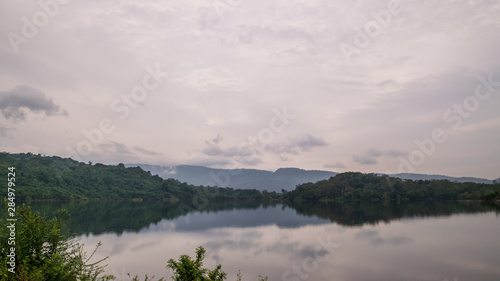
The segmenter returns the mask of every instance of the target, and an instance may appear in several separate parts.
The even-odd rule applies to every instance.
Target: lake
[[[205,268],[213,269],[219,262],[228,274],[227,280],[235,280],[239,269],[243,275],[243,280],[257,280],[258,275],[268,276],[270,280],[385,280],[433,280],[438,281],[451,280],[500,280],[500,211],[498,206],[489,206],[476,202],[422,202],[414,203],[402,202],[350,204],[326,203],[285,205],[277,204],[212,202],[202,210],[192,210],[187,212],[177,203],[143,202],[92,202],[88,203],[31,203],[32,209],[51,215],[58,208],[67,208],[72,216],[69,224],[90,254],[98,242],[103,242],[93,260],[108,256],[106,272],[117,276],[119,280],[130,280],[126,272],[142,277],[146,274],[170,278],[172,272],[164,267],[169,257],[177,260],[182,253],[194,257],[196,246],[203,246],[206,250]]]

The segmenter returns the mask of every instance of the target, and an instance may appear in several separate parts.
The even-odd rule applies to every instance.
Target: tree
[[[0,280],[49,280],[60,281],[83,280],[87,281],[94,280],[112,280],[112,276],[106,275],[102,276],[103,266],[99,264],[105,259],[90,263],[89,261],[92,257],[100,244],[96,248],[89,258],[83,250],[83,245],[76,242],[66,229],[65,223],[68,213],[62,209],[59,216],[49,220],[37,213],[31,212],[30,207],[23,206],[17,209],[18,217],[16,222],[15,247],[7,243],[10,234],[5,226],[5,218],[0,219],[1,228],[0,233]],[[15,270],[9,272],[8,255],[13,248],[15,252]]]
[[[166,267],[171,269],[175,272],[172,278],[175,281],[221,281],[226,279],[227,275],[221,268],[220,264],[216,266],[215,270],[209,270],[203,267],[203,260],[205,257],[206,250],[200,245],[196,250],[196,260],[191,259],[188,255],[181,255],[178,262],[174,261],[173,259],[169,259]]]

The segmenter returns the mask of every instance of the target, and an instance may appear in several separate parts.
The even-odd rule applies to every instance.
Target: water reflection
[[[172,276],[165,266],[168,258],[177,258],[184,253],[194,256],[194,249],[201,244],[207,249],[206,267],[212,268],[220,262],[228,275],[228,280],[235,280],[239,268],[243,274],[243,280],[257,280],[257,274],[268,275],[270,280],[432,280],[440,281],[453,280],[456,276],[460,280],[500,280],[498,264],[500,257],[498,209],[494,206],[484,206],[477,202],[416,203],[406,204],[393,202],[389,204],[373,204],[341,205],[332,203],[300,205],[267,205],[257,204],[242,206],[224,204],[219,210],[213,204],[207,210],[181,214],[171,205],[144,203],[98,206],[71,206],[72,223],[80,222],[81,240],[89,250],[100,241],[104,244],[95,258],[109,256],[107,272],[117,275],[121,280],[128,280],[127,272],[141,275]],[[82,222],[86,218],[96,223]]]
[[[33,210],[52,216],[56,214],[58,209],[67,209],[71,215],[70,227],[73,232],[80,234],[101,234],[110,232],[120,234],[125,231],[131,231],[138,232],[142,229],[166,220],[170,223],[174,223],[177,230],[201,230],[212,227],[236,226],[241,227],[251,227],[274,224],[280,227],[298,227],[311,224],[319,224],[332,222],[345,226],[361,226],[365,224],[377,224],[381,222],[387,223],[393,220],[408,219],[426,217],[439,217],[462,213],[483,213],[493,211],[500,213],[499,205],[486,205],[476,201],[464,201],[460,202],[450,201],[393,202],[377,203],[369,202],[349,204],[343,204],[331,202],[316,203],[266,204],[258,202],[212,202],[200,211],[193,207],[188,211],[178,203],[152,202],[97,202],[78,203],[60,202],[53,203],[33,202],[30,205]]]

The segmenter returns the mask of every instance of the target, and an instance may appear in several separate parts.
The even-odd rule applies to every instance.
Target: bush
[[[89,261],[101,243],[99,243],[93,253],[88,258],[82,244],[77,243],[66,228],[64,222],[69,216],[66,210],[60,210],[60,215],[49,220],[37,213],[32,213],[30,207],[23,206],[17,209],[17,220],[15,224],[15,245],[8,245],[10,231],[6,226],[7,222],[4,218],[0,219],[1,228],[0,233],[0,280],[24,280],[28,281],[49,280],[57,281],[86,280],[111,280],[113,276],[100,276],[104,270],[100,264],[104,259],[89,264]],[[15,247],[16,260],[14,273],[9,272],[8,257],[11,247]]]
[[[194,280],[203,281],[222,281],[226,279],[227,275],[221,268],[220,264],[216,266],[215,270],[209,270],[202,267],[206,251],[202,246],[198,246],[196,250],[196,260],[191,259],[188,255],[181,255],[178,262],[174,261],[173,259],[169,259],[167,264],[167,268],[174,270],[174,276],[171,278],[175,281],[190,281]]]
[[[29,207],[24,205],[17,209],[17,217],[15,233],[15,245],[9,245],[10,230],[6,226],[11,223],[4,218],[0,218],[0,265],[0,280],[12,281],[16,280],[29,281],[98,281],[117,280],[113,275],[103,275],[105,265],[100,265],[106,258],[93,262],[89,262],[101,244],[99,243],[89,257],[83,249],[83,245],[76,242],[75,238],[70,235],[65,223],[69,216],[67,210],[61,210],[58,216],[48,220],[38,213],[33,213]],[[176,281],[224,281],[227,276],[219,263],[214,270],[203,269],[203,260],[207,251],[200,245],[196,250],[196,259],[192,259],[187,255],[181,255],[178,261],[169,258],[166,267],[173,270],[174,274],[171,278]],[[8,271],[11,267],[7,264],[11,247],[15,247],[15,268],[14,273]],[[258,276],[259,281],[266,281],[267,277]],[[150,278],[146,275],[144,281],[152,281],[154,277]],[[138,276],[131,277],[133,281],[140,281]],[[241,280],[241,273],[238,273],[238,280]],[[165,278],[161,278],[157,281],[165,281]],[[7,207],[4,214],[8,214]]]
[[[205,256],[206,251],[202,246],[196,247],[196,260],[191,259],[188,255],[182,255],[177,262],[175,260],[171,259],[168,260],[167,267],[174,271],[174,276],[170,277],[175,281],[222,281],[227,278],[227,274],[221,268],[221,264],[217,265],[214,270],[209,270],[202,267]],[[258,279],[260,281],[267,281],[269,277],[263,277],[259,274]],[[239,270],[237,276],[237,281],[242,281],[242,275]]]

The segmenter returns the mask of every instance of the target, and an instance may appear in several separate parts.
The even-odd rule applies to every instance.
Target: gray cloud
[[[206,147],[201,151],[205,154],[211,156],[218,156],[231,157],[238,156],[240,153],[239,149],[235,146],[228,147],[224,148],[223,148],[218,144],[224,139],[219,135],[217,135],[216,138],[209,140],[205,140],[205,145]]]
[[[385,157],[394,158],[400,157],[405,155],[405,153],[397,151],[397,150],[385,150],[369,149],[371,150],[367,150],[364,154],[359,155],[357,154],[352,156],[352,159],[357,163],[364,165],[374,165],[378,163],[378,162],[377,158],[385,156]]]
[[[364,165],[374,165],[378,163],[376,158],[375,156],[364,154],[366,155],[353,155],[352,157],[354,162]]]
[[[152,151],[136,146],[133,147],[134,150],[146,155],[155,156],[160,156],[164,154]]]
[[[396,236],[384,238],[382,237],[381,236],[378,230],[364,230],[359,232],[355,234],[355,240],[368,241],[371,245],[376,246],[380,246],[386,244],[388,244],[396,246],[409,243],[413,241],[414,240],[406,236]]]
[[[377,86],[382,89],[387,89],[393,87],[397,85],[397,82],[391,79],[390,80],[386,80],[379,83]]]
[[[298,155],[300,152],[309,151],[313,148],[325,146],[329,144],[321,138],[306,134],[299,137],[289,138],[285,142],[274,143],[263,146],[259,143],[251,144],[244,142],[241,146],[232,146],[224,147],[220,145],[223,140],[222,136],[218,135],[213,139],[205,140],[205,146],[201,152],[206,155],[214,157],[232,158],[232,165],[236,164],[250,166],[254,166],[263,163],[263,160],[258,156],[262,155],[267,151],[279,156],[280,161],[289,161],[285,154]]]
[[[291,142],[297,146],[300,150],[304,151],[308,151],[311,149],[309,148],[326,146],[329,144],[320,137],[315,137],[311,135],[307,134],[304,135],[300,137],[291,139]]]
[[[224,163],[224,164],[233,166],[236,165],[243,165],[254,166],[262,163],[264,161],[260,158],[256,156],[261,154],[259,147],[250,147],[250,150],[246,145],[241,147],[235,146],[222,147],[221,143],[223,139],[221,135],[217,135],[214,139],[205,140],[205,148],[203,148],[201,152],[206,155],[217,158],[220,160],[201,161],[201,163],[210,163],[219,164]],[[233,158],[229,161],[228,158]],[[213,166],[212,164],[207,166]]]
[[[337,168],[338,169],[344,169],[347,167],[344,164],[339,161],[335,162],[337,163],[332,164],[328,164],[322,165],[326,168],[330,168],[333,169]]]
[[[241,164],[242,165],[255,166],[264,162],[261,158],[257,157],[253,156],[255,157],[242,157],[238,158],[237,162]]]
[[[5,127],[1,125],[0,126],[0,137],[8,137],[8,132],[12,130],[13,130],[15,129]]]
[[[5,118],[16,120],[24,120],[28,110],[37,113],[41,113],[47,116],[60,115],[68,115],[67,111],[61,108],[53,102],[53,100],[40,90],[24,85],[17,86],[13,89],[6,91],[0,92],[0,110]]]
[[[267,145],[265,146],[265,150],[279,155],[284,154],[289,154],[296,155],[300,153],[298,152],[305,151],[310,151],[311,148],[327,146],[329,144],[322,138],[313,136],[309,134],[305,134],[299,137],[290,138],[286,141],[278,143]]]
[[[132,153],[130,149],[125,144],[116,142],[114,141],[109,141],[111,142],[104,143],[99,146],[109,152],[120,154],[130,154]]]

